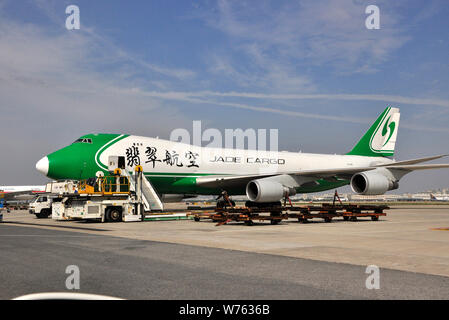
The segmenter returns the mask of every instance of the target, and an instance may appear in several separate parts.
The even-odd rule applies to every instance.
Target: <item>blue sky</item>
[[[2,123],[0,146],[4,154],[0,175],[3,184],[42,183],[46,180],[35,171],[34,164],[39,158],[90,132],[121,132],[166,138],[174,128],[192,128],[192,120],[202,120],[204,128],[278,128],[281,150],[328,153],[344,153],[350,149],[386,105],[401,107],[401,119],[396,158],[403,159],[449,152],[449,46],[449,3],[445,1],[126,1],[99,1],[0,1],[0,87]],[[412,173],[404,178],[400,191],[415,191],[449,186],[449,171]],[[72,3],[80,7],[81,29],[68,31],[65,27],[65,8]],[[380,30],[365,29],[365,7],[373,4],[380,8]],[[20,174],[10,168],[21,168]]]

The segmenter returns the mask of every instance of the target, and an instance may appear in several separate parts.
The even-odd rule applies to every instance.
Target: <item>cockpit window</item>
[[[87,143],[92,144],[92,139],[90,138],[79,138],[81,139],[77,139],[77,140],[73,142],[76,143]]]

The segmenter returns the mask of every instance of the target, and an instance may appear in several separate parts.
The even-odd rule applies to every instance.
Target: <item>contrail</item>
[[[338,96],[342,100],[370,100],[407,103],[412,104],[420,104],[427,102],[428,105],[449,106],[447,102],[443,100],[419,99],[396,96],[378,95],[321,95],[292,95],[270,94],[244,93],[222,93],[206,91],[198,92],[167,92],[143,91],[138,89],[124,90],[127,94],[135,94],[163,99],[185,101],[185,102],[207,104],[251,110],[259,112],[265,112],[298,117],[346,122],[363,124],[370,123],[367,119],[356,118],[345,116],[338,116],[299,112],[266,107],[254,106],[246,104],[218,101],[212,100],[198,99],[213,96],[244,97],[263,99],[334,99],[333,97]],[[412,130],[436,132],[449,132],[448,128],[432,128],[403,124],[402,127]],[[392,99],[390,97],[396,97],[396,100]]]
[[[258,99],[289,100],[319,100],[323,99],[330,100],[351,100],[380,101],[418,105],[430,105],[444,107],[449,107],[449,100],[422,98],[406,97],[402,96],[392,95],[364,94],[267,94],[259,93],[237,92],[226,92],[204,91],[200,91],[198,92],[166,92],[162,93],[152,92],[148,92],[167,97],[172,96],[199,97],[217,96],[222,97],[236,97]]]

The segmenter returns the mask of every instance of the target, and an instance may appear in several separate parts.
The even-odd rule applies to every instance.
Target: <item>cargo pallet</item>
[[[292,206],[256,207],[232,207],[216,208],[211,212],[192,212],[187,215],[193,216],[194,221],[199,221],[203,219],[208,219],[217,222],[217,226],[225,224],[232,221],[239,222],[243,222],[247,225],[253,225],[254,221],[269,221],[273,225],[277,224],[283,220],[294,218],[303,223],[307,223],[309,220],[319,218],[329,223],[335,218],[342,218],[346,221],[356,221],[361,217],[369,217],[374,221],[378,221],[380,216],[386,216],[385,210],[390,208],[384,205],[366,205],[344,204],[335,205],[333,204],[321,204],[323,205],[303,206]],[[268,213],[271,215],[261,215],[261,213]]]

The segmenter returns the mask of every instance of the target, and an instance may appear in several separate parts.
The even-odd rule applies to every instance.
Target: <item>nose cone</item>
[[[48,157],[45,156],[36,163],[36,169],[43,174],[46,175],[48,174],[49,166],[49,162]]]

